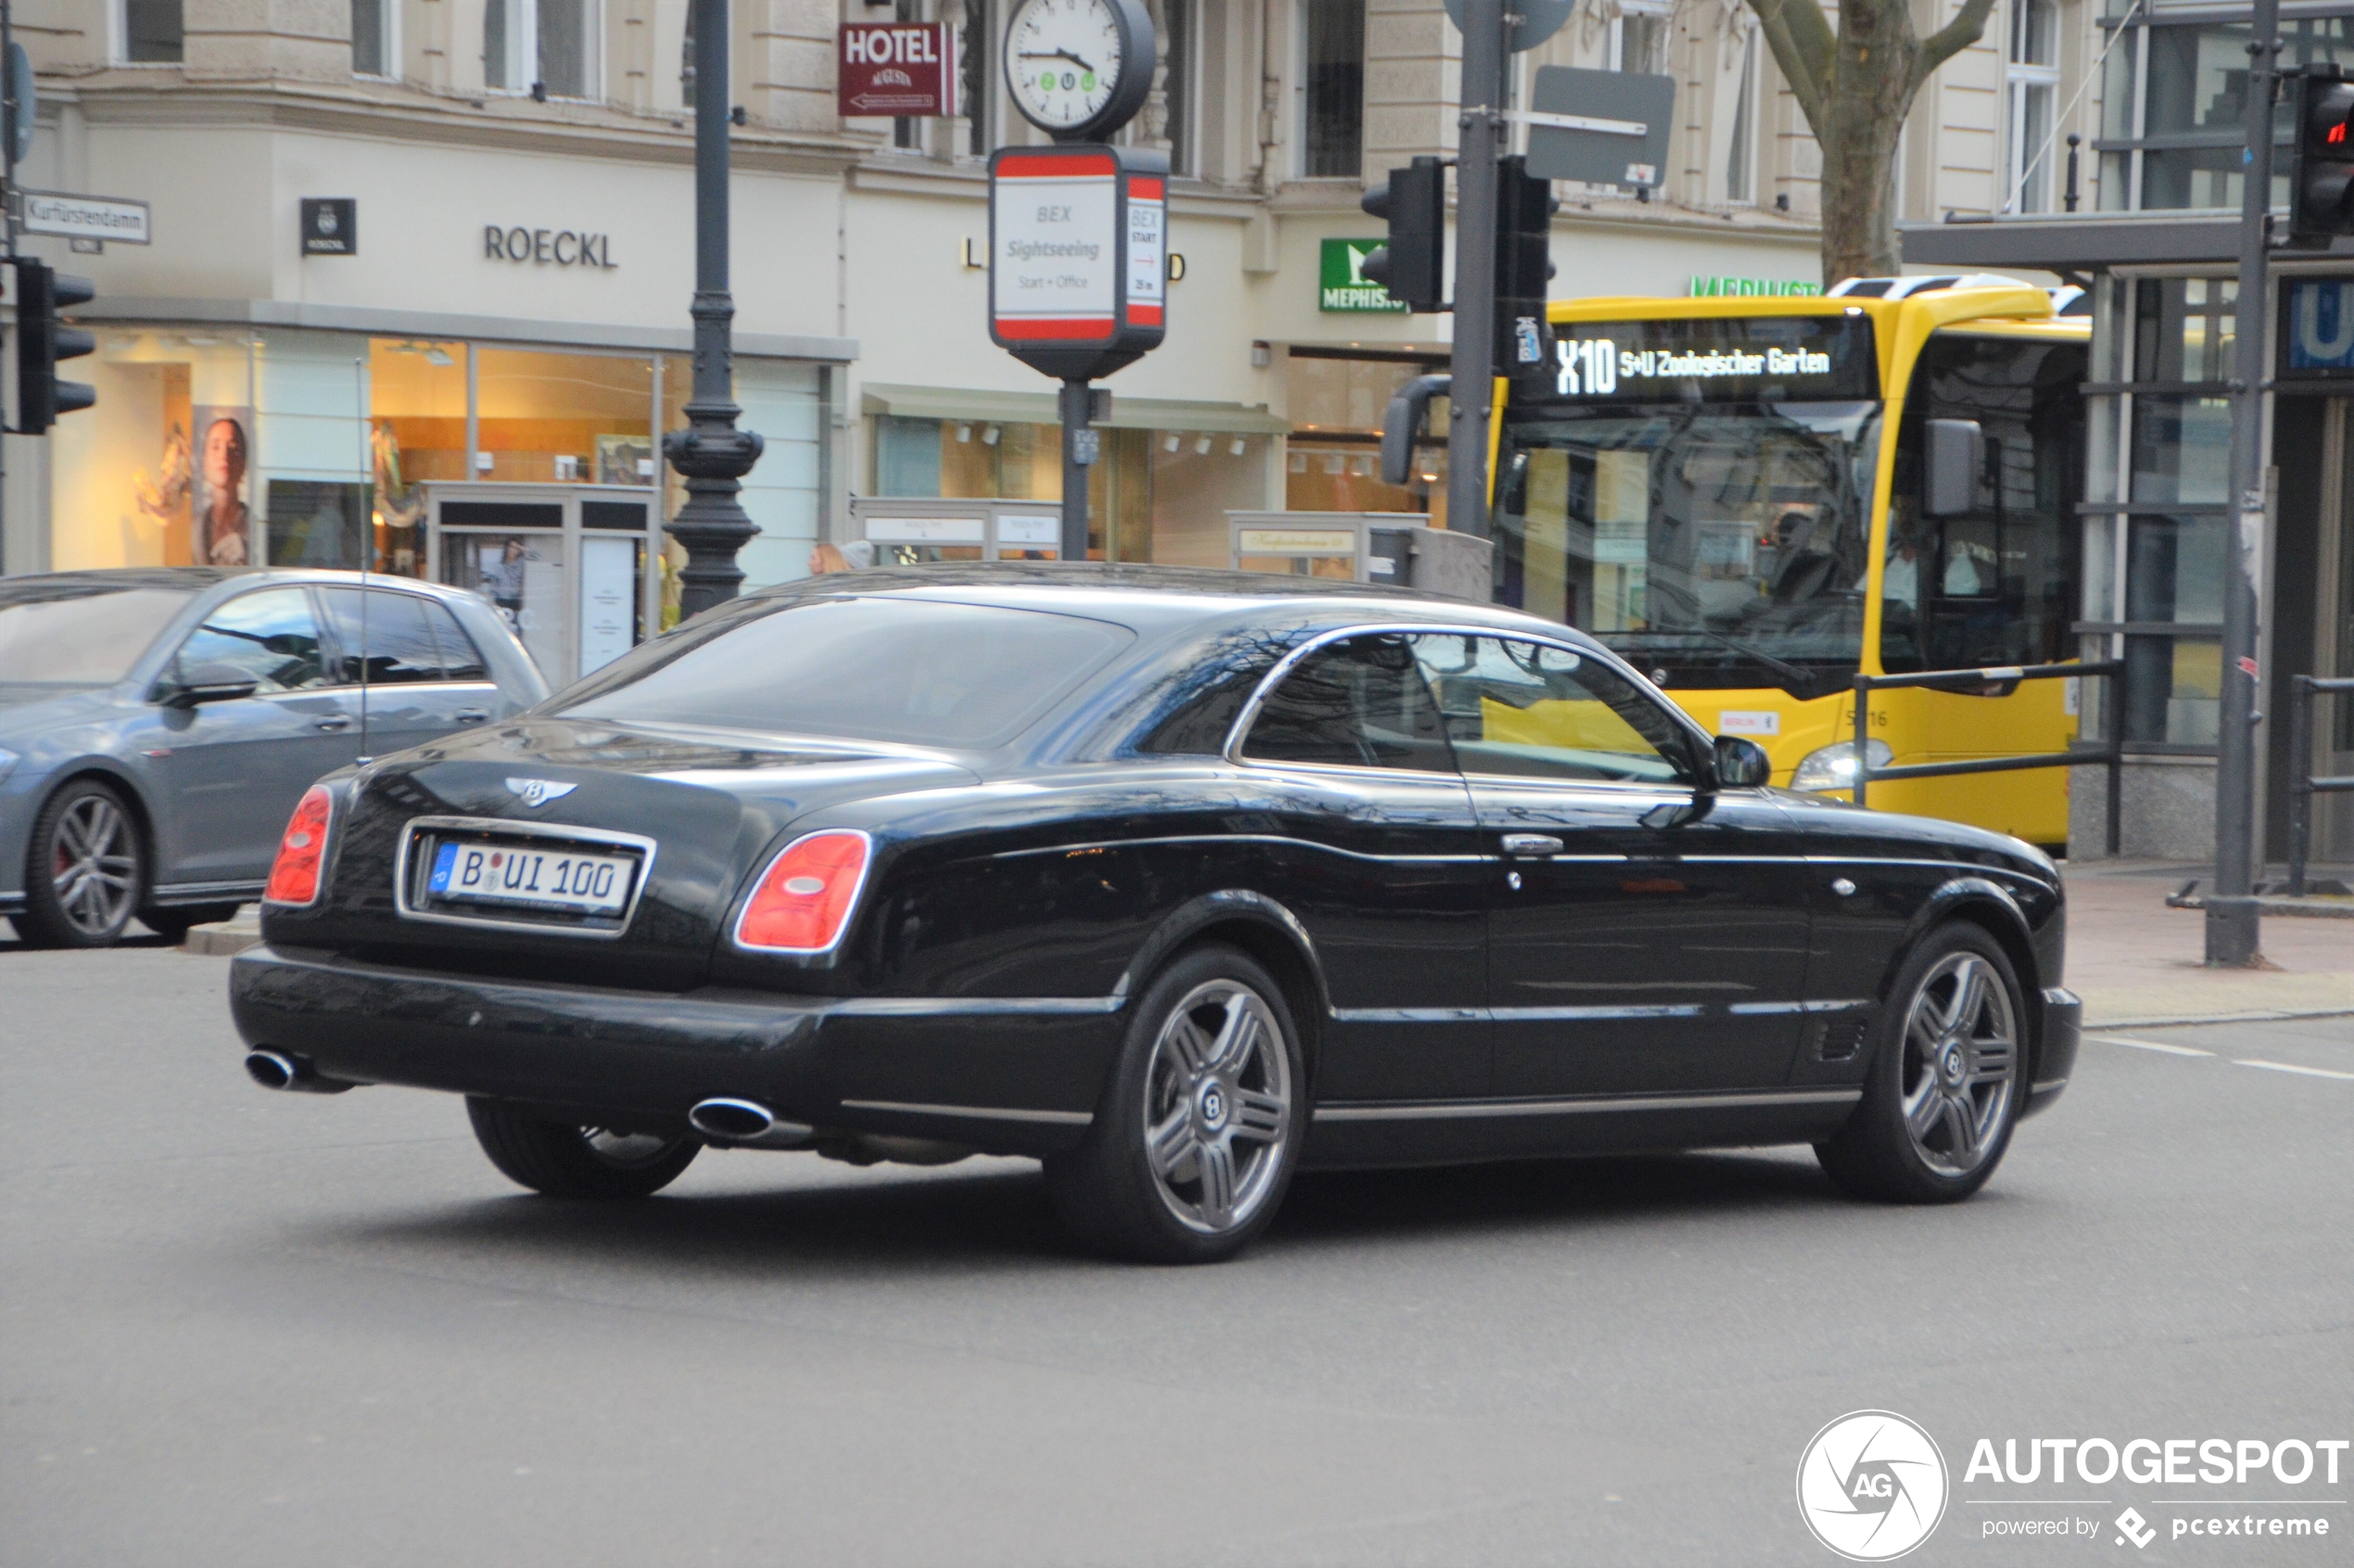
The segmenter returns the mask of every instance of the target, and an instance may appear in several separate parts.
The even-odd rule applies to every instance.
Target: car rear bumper
[[[2079,997],[2066,989],[2055,987],[2043,991],[2043,1027],[2034,1076],[2021,1116],[2032,1116],[2052,1106],[2064,1091],[2073,1072],[2081,1035],[2082,1005]]]
[[[230,987],[233,1016],[247,1046],[299,1054],[323,1079],[360,1084],[390,1083],[512,1100],[578,1113],[582,1121],[654,1131],[684,1127],[687,1110],[707,1097],[754,1099],[782,1119],[825,1128],[938,1139],[1008,1154],[1050,1155],[1074,1144],[1090,1121],[1124,1027],[1121,998],[834,998],[713,988],[672,994],[475,977],[366,963],[322,950],[260,945],[233,961]]]

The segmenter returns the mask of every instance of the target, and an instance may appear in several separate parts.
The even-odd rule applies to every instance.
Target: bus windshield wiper
[[[1790,680],[1810,686],[1819,679],[1815,673],[1703,626],[1697,626],[1669,629],[1612,634],[1623,638],[1671,638],[1691,635],[1702,636],[1765,666]]]

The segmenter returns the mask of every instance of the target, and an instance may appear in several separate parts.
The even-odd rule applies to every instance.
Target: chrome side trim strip
[[[158,884],[152,889],[151,897],[158,901],[175,899],[200,900],[209,896],[239,894],[257,899],[266,886],[265,880],[216,880],[210,881]]]
[[[1094,1113],[858,1100],[845,1100],[841,1103],[845,1109],[853,1109],[991,1120],[1003,1120],[1057,1125],[1085,1126],[1092,1123]]]
[[[1816,1000],[1787,1002],[1731,1004],[1727,1010],[1735,1015],[1815,1014],[1866,1010],[1876,1005],[1870,998],[1851,1000]]]
[[[1861,1099],[1861,1088],[1656,1096],[1592,1096],[1543,1100],[1374,1104],[1319,1106],[1314,1112],[1314,1121],[1367,1121],[1539,1116],[1626,1111],[1656,1111],[1850,1104]]]
[[[1850,865],[1917,866],[2008,876],[2046,887],[2053,885],[2036,875],[2008,866],[1930,858],[1900,856],[1839,855],[1808,855],[1802,857],[1809,864],[1830,866]]]
[[[1499,858],[1488,854],[1373,854],[1291,836],[1275,834],[1194,834],[1159,836],[1124,840],[1096,841],[996,853],[993,860],[1086,853],[1128,847],[1203,843],[1261,843],[1294,846],[1326,853],[1356,860],[1385,864],[1485,864]],[[1598,858],[1625,859],[1622,855]]]
[[[1333,1008],[1330,1015],[1335,1022],[1361,1024],[1383,1023],[1428,1023],[1489,1021],[1489,1009],[1465,1006],[1459,1007]]]
[[[896,1017],[905,1018],[966,1016],[1107,1015],[1120,1011],[1125,1003],[1123,995],[1098,997],[1020,997],[1006,998],[855,997],[843,999],[824,1008],[828,1016]]]
[[[1500,1022],[1575,1021],[1697,1018],[1706,1015],[1723,1004],[1660,1004],[1623,1005],[1508,1006],[1490,1008],[1491,1018]]]

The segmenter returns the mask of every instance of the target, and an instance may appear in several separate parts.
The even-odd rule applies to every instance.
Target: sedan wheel
[[[87,780],[67,786],[49,801],[36,821],[27,884],[27,911],[21,921],[24,936],[37,944],[76,947],[108,946],[118,942],[144,895],[146,877],[141,832],[120,794],[106,785]]]
[[[1078,1150],[1046,1162],[1050,1189],[1066,1223],[1083,1239],[1116,1254],[1156,1262],[1217,1261],[1238,1251],[1270,1221],[1292,1174],[1305,1119],[1297,1034],[1280,988],[1258,963],[1235,950],[1212,946],[1185,955],[1162,974],[1140,999],[1113,1082]]]
[[[525,1107],[482,1097],[469,1097],[466,1107],[479,1144],[497,1169],[517,1183],[550,1196],[620,1200],[648,1196],[671,1182],[690,1164],[702,1146],[698,1138],[624,1132],[543,1119]]]
[[[2000,1161],[2016,1121],[2024,1048],[2024,1004],[2012,967],[2000,948],[1980,927],[1956,921],[1934,932],[1910,955],[1891,990],[1892,1004],[1874,1029],[1875,1047],[1861,1102],[1847,1124],[1816,1151],[1826,1170],[1840,1185],[1860,1195],[1898,1202],[1948,1202],[1975,1193]]]

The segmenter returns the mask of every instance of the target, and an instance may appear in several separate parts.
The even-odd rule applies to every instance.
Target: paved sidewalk
[[[2261,920],[2260,947],[2266,966],[2248,969],[2212,969],[2203,966],[2204,913],[2167,907],[2165,897],[2194,878],[2211,884],[2212,867],[2203,864],[2126,860],[2091,862],[2064,866],[2070,906],[2066,983],[2083,998],[2088,1027],[2149,1027],[2165,1023],[2354,1015],[2354,925],[2335,919],[2273,917]]]

